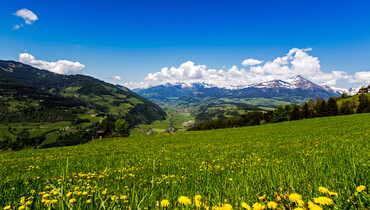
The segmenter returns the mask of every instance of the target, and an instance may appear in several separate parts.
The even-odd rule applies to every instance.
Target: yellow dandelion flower
[[[281,201],[281,197],[279,196],[277,196],[276,199],[276,201]]]
[[[338,193],[334,192],[329,192],[329,195],[332,196],[338,196]]]
[[[328,188],[323,187],[319,187],[318,190],[322,193],[329,194],[329,192],[330,192]]]
[[[251,208],[247,203],[243,202],[244,203],[241,203],[242,208],[247,210],[251,210]]]
[[[262,195],[264,196],[259,196],[258,199],[260,200],[264,200],[266,196],[267,195]]]
[[[222,206],[222,210],[232,210],[233,209],[231,205],[229,204],[225,204]]]
[[[202,198],[202,196],[200,195],[195,195],[194,198],[194,200],[201,200]]]
[[[194,197],[194,203],[196,207],[201,207],[202,203],[201,200],[202,196],[198,195],[197,195],[195,196]]]
[[[89,192],[85,191],[81,194],[83,195],[87,195],[88,193]]]
[[[17,209],[20,210],[24,210],[26,208],[23,206],[21,206]]]
[[[191,201],[188,197],[184,196],[180,196],[179,200],[178,198],[179,203],[181,203],[183,205],[190,205],[191,203]]]
[[[303,207],[304,205],[305,204],[303,200],[297,200],[297,202],[295,202],[299,205],[297,206]]]
[[[292,210],[305,210],[303,208],[297,207],[299,208],[295,208]]]
[[[317,205],[310,201],[308,203],[308,208],[311,210],[323,210],[323,208],[321,206]]]
[[[50,197],[50,194],[45,194],[41,197],[46,198]]]
[[[314,198],[314,202],[322,205],[332,205],[334,203],[332,199],[327,197],[317,197],[319,198]]]
[[[254,210],[264,210],[265,208],[266,207],[262,204],[258,202],[257,202],[252,205],[253,209]]]
[[[365,190],[367,188],[363,185],[361,185],[357,187],[356,190],[357,192],[361,192]]]
[[[70,192],[68,193],[67,193],[66,197],[69,197],[74,193]]]
[[[87,204],[91,203],[91,199],[87,199],[89,200],[86,200],[86,204]]]
[[[298,200],[302,200],[302,198],[299,194],[295,193],[293,193],[289,195],[289,200],[292,202],[297,202]]]
[[[168,207],[170,204],[169,200],[165,199],[161,201],[161,207]]]
[[[69,203],[73,203],[76,202],[76,199],[73,198],[69,200]]]
[[[276,209],[278,205],[278,204],[272,201],[271,201],[267,203],[267,207],[270,209]]]
[[[104,191],[102,191],[102,194],[105,195],[107,193],[104,189]]]

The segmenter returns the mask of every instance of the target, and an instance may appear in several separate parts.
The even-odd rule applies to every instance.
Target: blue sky
[[[0,9],[0,60],[19,60],[19,53],[29,53],[36,61],[35,65],[44,65],[37,61],[54,62],[62,59],[83,64],[85,68],[70,73],[84,73],[107,81],[129,85],[128,81],[138,83],[144,81],[145,85],[152,85],[165,82],[188,81],[217,81],[225,85],[236,83],[235,78],[224,81],[224,77],[230,78],[233,74],[225,73],[234,67],[235,74],[251,78],[237,81],[241,83],[249,83],[272,78],[283,78],[298,71],[313,81],[330,85],[340,87],[353,87],[370,82],[370,1],[283,1],[199,1],[188,0],[180,1],[67,1],[52,2],[48,1],[31,1],[16,0],[2,2]],[[293,53],[287,66],[292,70],[281,74],[280,67],[269,70],[265,64],[279,57],[284,58],[292,48],[302,49],[299,53],[307,54],[300,57]],[[14,13],[24,8],[33,12],[38,18],[29,24]],[[254,66],[244,66],[240,63],[249,58],[263,61],[259,70]],[[294,70],[310,64],[315,58],[319,59],[319,70],[314,65],[308,69]],[[295,58],[308,59],[308,61],[295,66],[291,63]],[[343,71],[340,76],[333,76],[333,71]],[[120,76],[122,80],[111,80],[112,76]],[[169,67],[168,71],[160,73],[163,67]],[[215,74],[209,73],[210,69],[218,70]],[[14,25],[23,26],[15,31]],[[152,72],[156,77],[147,76]],[[302,50],[309,48],[313,50]]]

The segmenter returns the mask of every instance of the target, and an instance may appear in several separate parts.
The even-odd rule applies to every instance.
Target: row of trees
[[[44,141],[45,141],[45,134],[43,135],[38,136],[34,137],[30,137],[30,133],[26,130],[24,129],[18,134],[16,140],[14,141],[13,142],[9,136],[4,136],[3,140],[1,141],[0,142],[0,150],[3,150],[11,148],[14,152],[15,151],[22,149],[26,147],[32,148],[36,148],[39,145]]]
[[[281,105],[273,111],[264,112],[250,112],[250,113],[226,119],[216,120],[206,122],[202,122],[188,129],[188,131],[205,130],[249,126],[264,124],[269,123],[274,123],[292,120],[298,120],[319,117],[354,114],[355,113],[365,113],[370,112],[370,100],[368,96],[364,94],[361,94],[358,101],[354,100],[351,101],[347,100],[342,101],[341,105],[338,105],[338,100],[346,97],[342,95],[342,97],[330,97],[327,102],[323,98],[312,99],[301,106],[294,104],[285,106]]]
[[[299,106],[295,104],[291,105],[284,106],[279,106],[274,112],[273,122],[280,122],[290,120],[296,120],[312,118],[317,117],[334,116],[339,115],[345,115],[357,113],[365,113],[370,112],[370,100],[368,96],[364,94],[361,94],[358,101],[354,100],[351,101],[347,100],[342,100],[340,107],[337,101],[341,98],[333,97],[329,98],[327,102],[320,98],[306,102],[303,106]]]
[[[273,111],[270,111],[265,113],[263,112],[251,112],[246,114],[233,117],[226,119],[213,120],[211,121],[198,123],[198,124],[194,126],[187,129],[187,131],[207,130],[216,129],[226,128],[239,127],[249,126],[260,125],[261,121],[269,123],[272,120],[273,116]]]

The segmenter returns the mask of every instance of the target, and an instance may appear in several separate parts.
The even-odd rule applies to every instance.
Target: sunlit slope
[[[44,206],[46,200],[56,200],[54,204],[46,204],[56,207],[60,207],[72,199],[72,205],[87,208],[92,205],[99,206],[104,202],[105,207],[122,207],[127,206],[147,208],[153,208],[159,200],[168,199],[173,207],[180,206],[178,199],[181,196],[187,196],[192,199],[197,194],[202,195],[202,202],[209,206],[225,203],[225,198],[237,210],[243,201],[251,205],[257,201],[265,204],[269,201],[277,201],[274,193],[295,192],[301,194],[307,208],[307,201],[322,196],[330,197],[335,203],[328,207],[343,209],[356,205],[369,206],[369,196],[362,197],[361,204],[354,198],[348,202],[348,198],[356,193],[356,187],[360,185],[370,186],[370,120],[370,114],[357,114],[345,116],[318,118],[241,128],[144,136],[125,138],[96,140],[87,144],[70,147],[24,151],[0,154],[0,208],[10,204],[19,207],[21,196],[30,197],[31,190],[36,190],[33,201],[36,207]],[[318,186],[328,187],[332,191],[338,193],[338,196],[331,196],[319,193]],[[58,194],[53,195],[47,187],[51,184],[61,189],[62,198],[58,198]],[[40,191],[50,195],[43,203]],[[289,199],[277,202],[281,206],[286,206]],[[263,201],[257,198],[266,193],[266,197]],[[86,191],[90,196],[81,194]],[[73,193],[67,197],[68,191]],[[291,203],[292,208],[297,204]],[[86,204],[87,199],[92,202]]]

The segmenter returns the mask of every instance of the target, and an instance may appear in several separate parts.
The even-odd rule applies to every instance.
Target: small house
[[[96,138],[101,139],[104,137],[105,131],[101,130],[100,130],[96,132]]]

